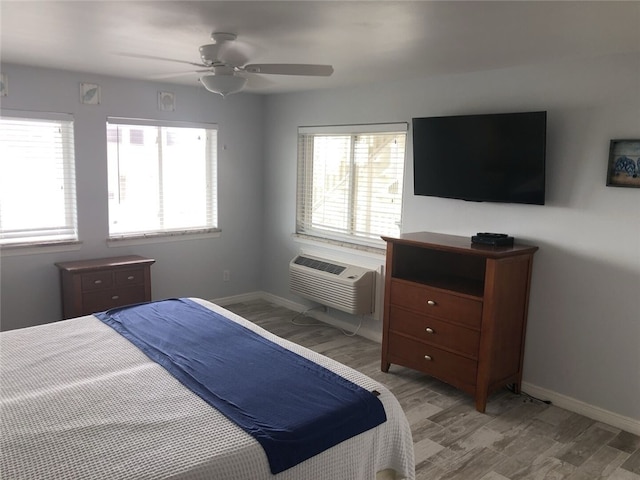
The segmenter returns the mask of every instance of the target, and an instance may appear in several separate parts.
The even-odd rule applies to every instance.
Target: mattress
[[[256,440],[194,394],[122,336],[92,315],[0,334],[0,478],[23,479],[207,479],[226,480],[295,479],[370,480],[376,478],[415,478],[412,437],[406,417],[396,399],[383,385],[348,367],[310,350],[278,337],[222,307],[200,299],[192,299],[205,307],[222,314],[274,342],[321,365],[366,389],[378,391],[387,416],[386,422],[276,475],[271,474],[265,452]]]

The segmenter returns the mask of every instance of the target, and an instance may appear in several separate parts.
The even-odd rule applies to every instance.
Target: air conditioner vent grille
[[[290,261],[289,270],[291,292],[315,301],[324,305],[338,309],[351,314],[368,314],[374,312],[375,298],[375,271],[348,264],[339,264],[327,259],[305,255],[299,255]]]
[[[301,265],[310,268],[338,275],[344,271],[346,267],[334,264],[331,263],[302,256],[299,256],[294,259],[295,264]]]

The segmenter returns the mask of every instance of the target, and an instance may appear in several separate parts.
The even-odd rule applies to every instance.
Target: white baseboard
[[[347,332],[350,332],[354,330],[353,324],[342,321],[332,316],[320,311],[310,311],[308,316],[333,326]],[[298,312],[302,312],[308,310],[308,306],[300,304],[263,292],[265,296],[263,298],[266,300],[276,304]],[[378,343],[382,343],[382,333],[373,332],[370,330],[362,329],[357,331],[357,335],[368,339]]]
[[[635,419],[618,414],[564,395],[526,382],[522,382],[522,391],[536,398],[551,401],[553,405],[621,429],[636,435],[640,435],[640,420]],[[297,312],[302,312],[308,309],[307,306],[261,291],[251,292],[251,293],[216,299],[211,301],[222,306],[236,303],[261,299],[290,309]],[[309,315],[320,321],[345,330],[352,330],[353,326],[332,317],[324,313],[313,311]],[[381,336],[369,331],[362,331],[358,335],[381,344]]]
[[[244,294],[218,298],[208,300],[211,302],[223,306],[227,305],[261,299],[270,300],[265,296],[267,295],[265,292],[257,291]]]
[[[581,401],[523,381],[522,386],[522,391],[534,397],[544,400],[549,400],[554,405],[572,412],[580,414],[592,419],[615,427],[636,435],[640,435],[640,420],[635,419],[628,417],[585,403]]]
[[[245,294],[209,300],[222,306],[259,299],[265,300],[297,312],[303,312],[309,309],[309,307],[286,299],[263,291],[258,291]],[[310,311],[308,316],[348,332],[355,330],[353,324],[345,322],[325,313],[318,311]],[[357,332],[358,335],[378,343],[382,342],[382,333],[374,332],[366,329],[362,329]]]

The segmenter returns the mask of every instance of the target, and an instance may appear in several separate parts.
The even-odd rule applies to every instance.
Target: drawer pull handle
[[[95,279],[94,284],[98,285],[102,283],[102,280],[96,280]]]
[[[435,306],[436,304],[436,302],[432,300],[428,300],[427,303],[428,305]]]
[[[110,298],[113,300],[118,300],[119,298],[119,296],[117,295],[115,295]]]
[[[433,334],[434,332],[435,331],[431,328],[428,327],[425,329],[426,333]]]
[[[432,360],[432,357],[428,355],[425,355],[424,358],[425,360],[430,361]]]
[[[130,280],[136,279],[135,278],[135,276],[131,275],[132,276],[128,276],[127,279]]]

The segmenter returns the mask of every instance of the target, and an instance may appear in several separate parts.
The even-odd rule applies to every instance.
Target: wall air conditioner
[[[290,287],[291,292],[319,303],[352,314],[369,314],[373,312],[375,307],[375,271],[360,267],[305,254],[299,255],[292,259],[289,265]]]

